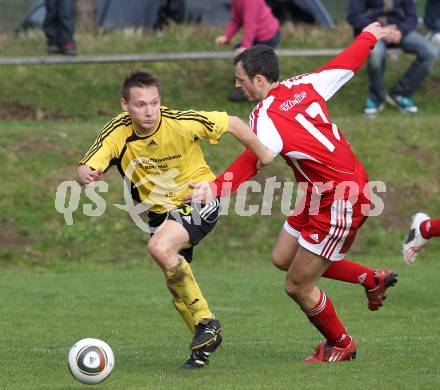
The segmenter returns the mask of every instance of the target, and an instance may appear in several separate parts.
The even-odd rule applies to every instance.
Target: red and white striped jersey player
[[[300,204],[301,210],[294,210],[282,228],[272,253],[273,264],[287,273],[285,291],[298,304],[325,339],[304,362],[330,362],[355,359],[357,350],[356,342],[348,333],[338,317],[330,300],[316,285],[321,276],[364,285],[370,310],[378,310],[385,298],[386,289],[397,282],[396,274],[387,269],[375,270],[349,260],[345,256],[355,237],[356,233],[367,217],[371,202],[366,185],[368,181],[367,174],[338,127],[330,121],[326,103],[361,67],[378,39],[383,38],[383,30],[379,23],[373,23],[365,28],[349,47],[327,64],[316,71],[291,78],[280,82],[278,58],[272,49],[266,46],[258,45],[244,51],[235,58],[236,72],[236,84],[241,87],[249,100],[259,101],[250,116],[250,124],[263,144],[270,148],[275,156],[280,155],[291,168],[297,181],[305,184],[306,194]],[[213,182],[196,184],[192,200],[205,200],[210,197],[227,195],[242,183],[256,174],[258,161],[251,151],[246,151],[236,159],[226,171]],[[226,185],[226,177],[233,179]]]

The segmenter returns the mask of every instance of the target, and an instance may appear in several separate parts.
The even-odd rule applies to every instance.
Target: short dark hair
[[[160,95],[160,86],[159,79],[154,75],[145,71],[139,70],[134,70],[127,74],[123,82],[122,87],[122,97],[128,102],[130,95],[130,89],[133,87],[142,87],[155,86],[158,90]]]
[[[259,44],[252,47],[248,48],[239,54],[234,58],[234,65],[241,61],[244,71],[251,80],[258,74],[263,75],[270,83],[279,81],[279,62],[276,54],[272,48],[268,46]]]

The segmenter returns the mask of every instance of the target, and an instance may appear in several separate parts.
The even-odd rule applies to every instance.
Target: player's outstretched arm
[[[377,41],[385,37],[386,31],[379,22],[373,22],[364,28],[361,33],[356,38],[349,46],[332,60],[317,71],[320,72],[327,70],[337,69],[342,70],[350,70],[357,73],[368,57],[370,52],[374,47]]]
[[[312,84],[315,90],[327,101],[346,83],[350,80],[366,61],[370,52],[374,47],[378,39],[382,39],[385,35],[385,31],[377,21],[364,28],[363,32],[357,37],[351,45],[339,54],[332,60],[316,71],[308,74],[302,75],[300,78],[294,78],[290,80],[298,83],[297,79],[301,82]]]
[[[239,118],[235,116],[229,116],[229,127],[228,132],[230,132],[234,137],[255,154],[262,165],[267,165],[271,163],[274,157],[272,151],[262,144],[262,143],[252,131],[246,124],[246,123]]]
[[[79,184],[86,187],[90,186],[94,181],[99,181],[103,174],[103,169],[99,168],[95,170],[86,165],[82,164],[78,166],[77,171],[76,179]]]
[[[192,183],[193,192],[186,195],[183,201],[188,202],[192,201],[196,202],[207,203],[211,202],[214,198],[219,197],[228,196],[237,190],[241,184],[248,180],[255,175],[259,169],[259,161],[253,152],[247,150],[239,155],[229,167],[213,181],[209,182],[205,181],[204,182]]]
[[[255,134],[251,130],[240,118],[233,116],[229,116],[229,127],[228,132],[232,133],[240,142],[249,149],[237,157],[231,165],[219,176],[214,181],[210,182],[205,181],[191,184],[193,188],[193,192],[184,197],[185,202],[193,201],[194,202],[209,203],[216,197],[228,196],[232,193],[244,182],[254,176],[262,165],[266,165],[273,161],[274,155],[272,151],[262,144]]]

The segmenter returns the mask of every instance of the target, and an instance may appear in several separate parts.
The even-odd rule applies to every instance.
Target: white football
[[[115,361],[113,352],[110,346],[105,342],[99,339],[91,338],[86,338],[78,341],[71,347],[68,356],[68,366],[73,377],[79,381],[86,384],[96,384],[105,380],[110,374],[114,367]]]

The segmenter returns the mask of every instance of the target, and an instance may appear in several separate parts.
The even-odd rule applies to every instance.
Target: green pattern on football
[[[107,358],[105,352],[100,348],[96,346],[86,346],[78,353],[77,357],[77,361],[78,367],[80,371],[87,375],[97,375],[105,369],[106,365]]]

